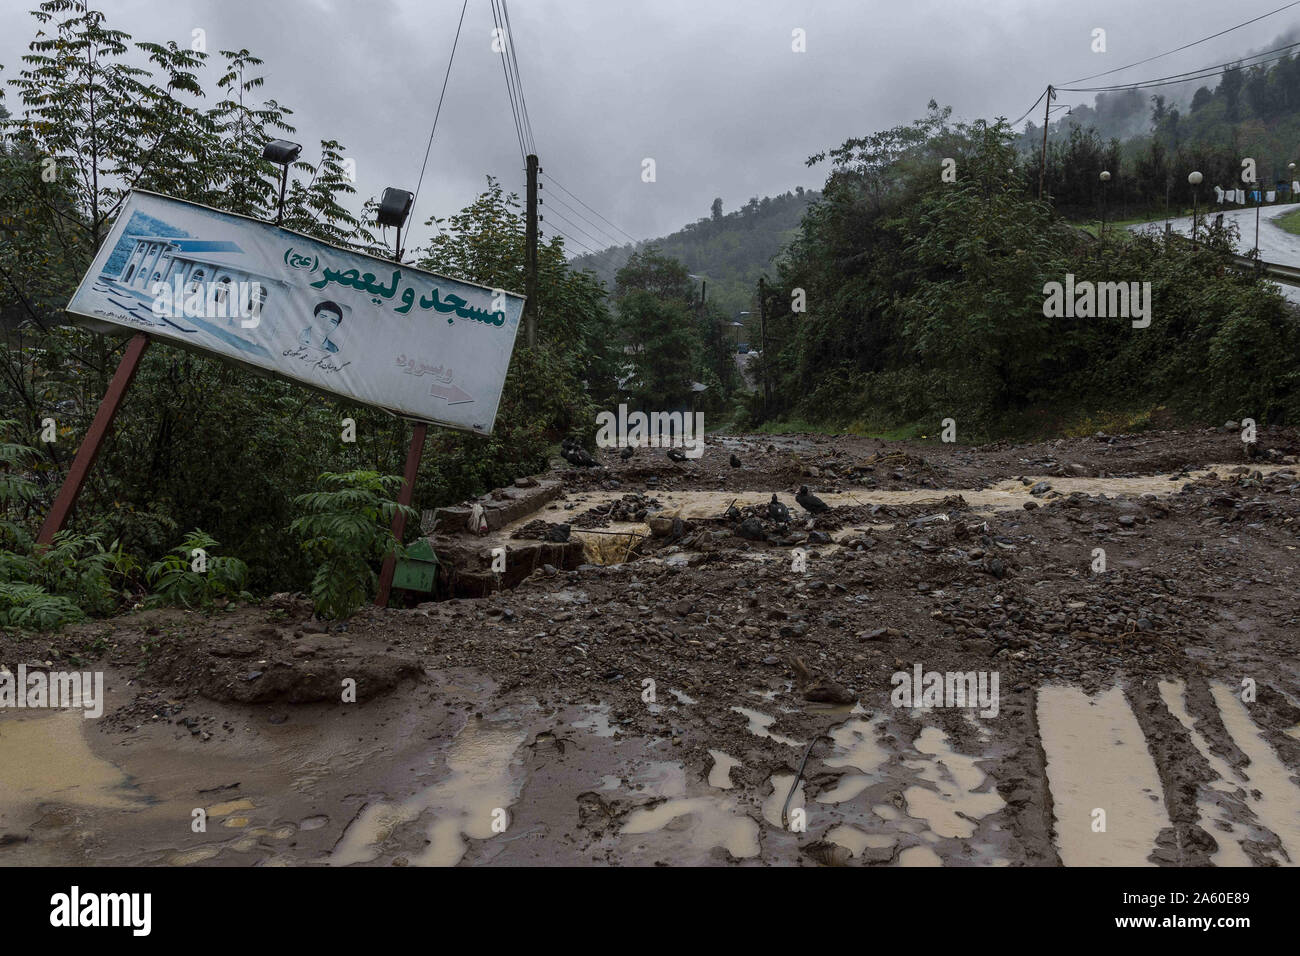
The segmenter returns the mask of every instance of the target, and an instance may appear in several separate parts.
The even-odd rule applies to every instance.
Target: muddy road
[[[1300,601],[1297,597],[1300,441],[1293,431],[1264,431],[1248,456],[1235,429],[1203,429],[973,447],[814,436],[712,438],[701,459],[674,464],[655,448],[587,470],[554,462],[564,493],[482,538],[460,534],[461,549],[507,548],[507,563],[545,533],[583,543],[572,568],[539,563],[513,590],[365,612],[343,625],[316,621],[301,595],[211,612],[143,611],[49,635],[10,635],[3,644],[5,666],[104,671],[109,689],[103,717],[86,720],[78,710],[0,711],[0,864],[340,865],[579,865],[602,864],[1005,866],[1044,865],[1271,866],[1300,864]],[[804,484],[829,507],[814,517],[794,501]],[[792,520],[772,520],[766,506],[774,492]],[[343,682],[356,681],[357,703],[340,702]]]

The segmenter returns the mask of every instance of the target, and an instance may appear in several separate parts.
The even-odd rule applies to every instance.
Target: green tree
[[[696,323],[697,304],[693,300],[694,286],[684,265],[677,260],[663,255],[653,246],[632,255],[616,275],[615,288],[621,341],[624,348],[626,377],[625,388],[646,408],[680,408],[688,402],[693,374],[700,368],[700,330]]]
[[[324,617],[338,619],[350,617],[374,594],[378,576],[375,569],[389,553],[401,559],[405,552],[389,527],[395,514],[401,510],[410,516],[412,509],[397,503],[392,497],[403,482],[403,477],[394,475],[384,476],[372,471],[355,471],[343,474],[327,473],[319,476],[320,490],[298,496],[294,502],[304,513],[292,523],[292,529],[301,539],[316,568],[310,589],[317,612]]]
[[[424,477],[433,496],[452,501],[546,466],[548,446],[561,435],[590,433],[597,402],[613,395],[617,368],[610,333],[612,322],[603,287],[592,273],[570,268],[560,236],[538,243],[538,347],[530,350],[517,345],[505,385],[495,434],[483,437],[445,431],[434,436],[434,470]],[[519,198],[489,177],[487,188],[473,203],[447,220],[431,220],[440,232],[420,255],[421,266],[513,292],[524,289],[526,255],[525,222]]]
[[[34,11],[39,31],[18,74],[8,81],[14,115],[4,114],[0,158],[0,309],[7,341],[0,351],[0,408],[20,410],[17,434],[31,443],[44,418],[56,419],[61,441],[40,444],[45,460],[31,464],[37,495],[27,507],[27,526],[47,509],[77,439],[89,425],[123,343],[67,324],[62,310],[129,188],[138,186],[255,216],[271,216],[279,186],[275,168],[260,158],[267,139],[292,132],[288,109],[273,100],[257,101],[259,60],[246,51],[221,51],[220,100],[204,106],[209,56],[168,43],[138,42],[106,25],[104,13],[72,0],[50,0]],[[166,552],[178,524],[206,527],[250,558],[250,580],[257,586],[297,587],[309,571],[288,530],[292,496],[328,465],[398,470],[404,446],[401,422],[218,362],[156,347],[146,354],[132,390],[73,516],[73,529],[154,557]],[[373,235],[347,208],[352,193],[337,143],[326,141],[319,162],[296,163],[286,205],[286,224],[331,242],[372,249]],[[366,442],[344,447],[338,441],[338,421],[350,413]]]

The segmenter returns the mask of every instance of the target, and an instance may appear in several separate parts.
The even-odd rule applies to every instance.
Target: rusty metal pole
[[[51,544],[55,534],[62,530],[86,480],[119,406],[138,368],[140,360],[151,340],[144,332],[138,332],[131,339],[92,422],[76,453],[59,493],[38,534],[37,544],[44,546]]]
[[[427,433],[428,424],[415,421],[404,472],[404,480],[398,496],[398,505],[410,506]],[[395,570],[396,555],[391,553],[385,557],[381,568],[375,605],[381,607],[387,606]],[[394,514],[391,529],[397,544],[401,545],[406,523],[406,514],[400,507]],[[399,225],[394,260],[400,264],[402,253]]]
[[[409,506],[413,498],[413,492],[428,428],[427,423],[415,422],[404,473],[404,481],[398,497],[398,504]],[[375,604],[381,607],[387,606],[395,569],[395,555],[390,553],[383,562]],[[405,512],[400,509],[394,515],[391,532],[400,545],[404,533],[406,518]]]

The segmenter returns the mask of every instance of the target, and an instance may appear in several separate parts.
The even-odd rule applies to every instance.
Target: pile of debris
[[[561,444],[560,456],[575,467],[590,468],[598,466],[599,462],[577,441],[571,438],[565,438]]]
[[[644,523],[651,512],[661,509],[661,504],[657,499],[641,494],[633,493],[624,495],[619,500],[594,507],[582,513],[573,520],[573,526],[580,528],[596,528],[605,527],[614,522],[627,522]]]
[[[520,539],[535,540],[558,543],[563,543],[569,540],[572,527],[569,523],[552,524],[542,519],[535,519],[522,526],[510,535],[512,539]]]
[[[903,452],[896,451],[885,453],[876,453],[863,460],[852,464],[846,477],[866,487],[877,487],[882,479],[925,487],[944,487],[953,483],[949,475],[924,458]]]
[[[719,518],[708,519],[710,523],[722,525],[730,529],[733,535],[749,541],[787,547],[805,543],[820,544],[830,543],[831,537],[823,531],[810,529],[812,522],[805,514],[794,515],[775,493],[767,504],[738,506],[733,502]]]

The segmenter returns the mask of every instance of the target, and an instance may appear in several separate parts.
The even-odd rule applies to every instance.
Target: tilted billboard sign
[[[523,297],[332,246],[267,223],[143,191],[133,191],[66,310],[96,328],[120,327],[207,352],[408,417],[484,434],[492,431],[523,308]]]

